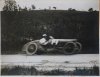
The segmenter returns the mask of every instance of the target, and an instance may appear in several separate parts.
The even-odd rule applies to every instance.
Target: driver
[[[46,34],[41,35],[44,37],[39,40],[40,44],[45,45],[46,45],[50,42],[47,40],[49,40]]]

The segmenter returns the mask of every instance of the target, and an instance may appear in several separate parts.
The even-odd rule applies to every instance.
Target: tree
[[[52,7],[55,9],[56,11],[56,7]]]
[[[27,7],[25,6],[23,10],[24,11],[28,11]]]
[[[68,11],[76,11],[76,9],[69,8]]]
[[[5,0],[5,4],[3,8],[3,11],[17,11],[18,9],[17,8],[16,1],[14,0]]]
[[[51,10],[51,6],[49,6],[49,10]]]
[[[33,11],[35,9],[37,8],[33,5],[31,6]]]
[[[93,8],[89,8],[88,12],[89,10],[89,12],[93,12]]]
[[[68,8],[68,11],[72,11],[72,8]]]
[[[18,11],[22,11],[22,9],[18,4]]]

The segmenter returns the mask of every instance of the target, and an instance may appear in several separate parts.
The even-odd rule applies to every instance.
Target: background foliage
[[[8,0],[5,5],[2,12],[1,13],[1,29],[2,27],[1,33],[2,33],[1,35],[2,53],[6,53],[4,52],[7,51],[7,53],[13,52],[15,53],[21,50],[22,46],[31,39],[35,40],[36,39],[40,39],[42,36],[42,34],[47,33],[45,34],[51,35],[56,38],[61,39],[78,39],[80,43],[81,42],[83,46],[83,50],[82,53],[98,53],[99,43],[99,13],[98,11],[94,11],[91,7],[88,11],[78,11],[74,9],[70,8],[67,10],[56,10],[58,9],[52,10],[46,10],[48,9],[40,10],[35,10],[36,7],[33,5],[32,4],[32,8],[27,9],[27,7],[26,7],[22,9],[19,5],[17,6],[15,1],[13,2],[8,2],[12,0]],[[10,4],[9,6],[6,4]]]

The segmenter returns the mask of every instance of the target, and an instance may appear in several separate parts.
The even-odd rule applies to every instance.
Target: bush
[[[20,66],[16,66],[12,68],[8,68],[6,67],[1,69],[1,75],[57,75],[55,76],[60,75],[72,75],[79,76],[77,75],[84,76],[88,76],[86,75],[91,76],[99,76],[99,68],[100,67],[96,66],[89,68],[85,68],[84,66],[84,69],[76,67],[76,69],[72,71],[69,71],[61,69],[56,69],[49,71],[42,71],[44,70],[38,71],[35,67],[31,66],[33,67],[27,67],[21,66],[23,67]]]

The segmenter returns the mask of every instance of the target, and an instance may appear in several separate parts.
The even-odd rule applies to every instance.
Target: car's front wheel
[[[33,44],[28,44],[26,48],[26,54],[28,55],[32,55],[36,53],[37,51],[37,44],[35,43],[31,43]]]

